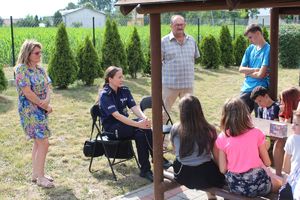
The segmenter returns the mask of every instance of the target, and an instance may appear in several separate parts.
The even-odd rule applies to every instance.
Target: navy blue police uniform
[[[135,106],[136,104],[134,100],[128,87],[125,86],[119,87],[116,93],[108,84],[106,84],[100,94],[99,102],[101,115],[101,122],[104,130],[109,132],[114,133],[107,136],[111,139],[134,139],[136,144],[139,162],[141,166],[141,173],[149,172],[151,168],[149,160],[149,153],[152,157],[152,129],[142,129],[125,124],[113,117],[112,113],[117,112],[126,117],[129,117],[127,110]]]

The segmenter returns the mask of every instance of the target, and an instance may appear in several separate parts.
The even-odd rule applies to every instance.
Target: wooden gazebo
[[[152,98],[153,134],[154,168],[154,191],[155,199],[164,199],[164,192],[175,186],[170,182],[166,181],[163,176],[163,172],[162,161],[163,153],[161,136],[162,130],[162,81],[161,68],[162,70],[161,55],[161,36],[160,13],[168,12],[189,11],[220,10],[246,9],[251,8],[271,8],[271,14],[270,41],[271,45],[270,66],[270,94],[273,99],[276,99],[277,95],[278,73],[278,43],[279,21],[279,15],[292,14],[300,14],[300,0],[216,0],[119,0],[115,5],[120,7],[121,12],[126,15],[136,8],[137,12],[141,14],[150,14],[150,26],[151,48],[151,66],[152,76],[151,91],[153,99]]]

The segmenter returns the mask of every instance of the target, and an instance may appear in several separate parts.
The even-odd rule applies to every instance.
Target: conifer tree
[[[150,42],[149,42],[147,50],[145,56],[145,68],[144,66],[143,71],[146,75],[147,74],[151,75],[151,57],[150,46]]]
[[[205,36],[200,45],[200,49],[202,57],[201,58],[201,64],[205,66],[205,67],[209,69],[213,68],[217,69],[219,68],[220,60],[220,49],[218,44],[216,40],[213,35],[212,35]]]
[[[55,44],[52,55],[51,55],[49,64],[48,69],[49,76],[50,76],[53,82],[53,85],[56,86],[61,89],[67,88],[69,84],[71,84],[75,81],[77,77],[77,73],[78,69],[76,61],[70,48],[68,37],[65,26],[64,24],[60,24],[58,30],[55,41]]]
[[[263,36],[267,43],[268,42],[270,44],[269,38],[269,34],[266,27],[263,27],[262,31],[263,35]]]
[[[222,26],[220,34],[219,43],[219,45],[221,53],[221,63],[222,63],[224,67],[228,67],[233,64],[234,60],[233,53],[232,39],[228,28],[227,26]]]
[[[240,65],[245,51],[247,47],[247,42],[243,35],[239,35],[234,41],[233,43],[234,55],[235,65],[238,66]]]
[[[80,46],[77,52],[77,63],[79,68],[78,75],[78,79],[82,80],[86,85],[93,85],[94,81],[94,79],[100,76],[101,78],[103,75],[103,71],[100,65],[99,58],[97,53],[91,41],[88,36],[85,39],[84,43]]]
[[[62,16],[60,12],[61,11],[57,11],[54,13],[53,20],[53,26],[57,26],[56,27],[60,25],[60,23],[64,22],[63,21]]]
[[[8,86],[7,80],[4,73],[3,69],[4,68],[0,66],[0,92],[1,92],[7,89],[7,84]]]
[[[127,47],[127,53],[128,67],[128,71],[132,78],[137,78],[137,72],[142,69],[145,65],[145,61],[143,53],[141,48],[141,44],[139,36],[136,28],[134,26],[134,29],[131,35],[129,43]]]
[[[123,72],[126,73],[126,56],[124,46],[120,38],[120,36],[118,32],[117,26],[115,22],[111,22],[110,19],[107,19],[106,24],[104,36],[104,42],[102,48],[102,68],[104,69],[112,65],[116,66],[121,67],[123,68]]]

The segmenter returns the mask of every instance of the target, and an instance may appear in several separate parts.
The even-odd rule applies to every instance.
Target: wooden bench
[[[225,198],[223,199],[234,200],[277,200],[278,198],[278,194],[272,193],[264,197],[260,196],[254,198],[250,198],[243,196],[231,193],[229,190],[229,188],[225,186],[226,187],[222,188],[213,187],[205,189],[201,189],[201,191],[203,191],[212,194],[208,196],[215,195]],[[173,182],[176,182],[174,178],[174,175],[172,171],[166,171],[164,170],[163,174],[165,178]]]

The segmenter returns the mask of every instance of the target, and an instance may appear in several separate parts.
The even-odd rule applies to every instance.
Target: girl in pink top
[[[225,178],[231,192],[251,197],[268,194],[271,190],[278,191],[280,186],[280,182],[268,174],[266,166],[270,166],[271,162],[265,145],[265,136],[261,131],[253,126],[248,108],[240,98],[233,98],[226,101],[222,111],[221,124],[222,133],[217,137],[216,144],[219,150],[219,167],[221,172],[225,174]]]

